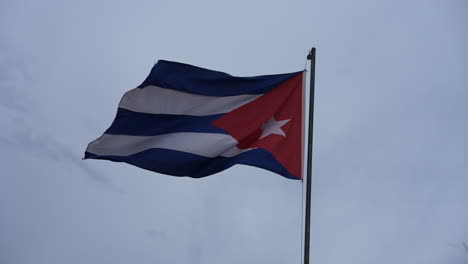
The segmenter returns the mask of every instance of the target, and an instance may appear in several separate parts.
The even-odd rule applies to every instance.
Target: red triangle
[[[242,149],[251,148],[262,148],[268,151],[292,174],[301,180],[302,176],[302,162],[303,158],[302,153],[303,131],[303,74],[299,73],[264,95],[249,103],[226,114],[212,124],[226,131],[230,134],[239,142],[238,147]],[[271,134],[261,139],[262,131],[262,125],[266,123],[272,117],[278,121],[291,119],[281,127],[286,136]]]

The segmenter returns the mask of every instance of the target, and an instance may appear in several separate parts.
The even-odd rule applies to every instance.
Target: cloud
[[[152,229],[147,229],[145,230],[145,234],[151,238],[157,240],[166,240],[168,239],[166,233],[161,231],[156,230],[151,228]]]
[[[467,68],[466,1],[291,1],[202,1],[191,3],[180,1],[44,1],[17,0],[0,2],[0,22],[0,168],[1,245],[4,253],[19,258],[4,263],[141,263],[289,263],[300,258],[301,182],[291,182],[259,169],[238,166],[212,177],[196,180],[159,175],[118,163],[80,160],[86,144],[98,136],[110,123],[123,92],[139,85],[157,58],[177,60],[238,75],[260,75],[301,69],[308,49],[317,45],[316,113],[312,221],[312,260],[317,263],[392,263],[457,264],[466,262],[466,254],[459,242],[456,249],[445,246],[452,241],[466,241],[468,236],[467,185]],[[156,221],[157,228],[145,228]]]
[[[31,99],[26,94],[25,88],[30,80],[27,64],[23,54],[20,53],[13,48],[7,45],[8,42],[0,36],[0,87],[2,92],[2,96],[0,96],[0,105],[14,109],[23,113],[28,112],[33,103]]]
[[[41,126],[49,123],[41,114],[41,112],[32,110],[37,106],[31,93],[32,92],[25,87],[33,85],[35,81],[30,76],[28,68],[24,62],[24,55],[12,48],[7,46],[5,42],[0,42],[0,91],[2,91],[2,96],[0,96],[0,120],[3,125],[0,135],[0,146],[5,149],[22,149],[24,152],[50,158],[56,162],[72,164],[84,172],[83,174],[87,176],[94,181],[106,185],[109,190],[119,192],[123,191],[114,185],[108,178],[88,165],[81,161],[80,157],[75,155],[73,151],[67,146],[56,139],[57,135],[52,134]]]

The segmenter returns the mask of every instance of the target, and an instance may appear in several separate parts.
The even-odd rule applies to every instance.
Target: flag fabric
[[[291,179],[301,179],[302,175],[304,123],[303,123],[304,71],[282,74],[251,77],[237,77],[224,73],[181,63],[159,60],[146,79],[140,86],[125,93],[120,102],[115,119],[112,124],[101,137],[89,143],[85,153],[85,159],[102,159],[131,164],[155,172],[176,176],[186,176],[198,178],[217,173],[237,164],[247,165],[262,168]]]

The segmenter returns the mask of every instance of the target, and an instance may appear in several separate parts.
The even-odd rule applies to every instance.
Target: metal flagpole
[[[315,78],[315,69],[316,49],[317,48],[313,47],[308,54],[307,59],[311,61],[310,70],[310,84],[309,97],[310,95],[309,104],[309,115],[308,138],[307,167],[306,184],[306,202],[305,225],[304,260],[304,264],[309,264],[310,240],[310,220],[311,198],[311,192],[312,170],[312,156],[313,136],[314,104],[315,86],[314,88]]]

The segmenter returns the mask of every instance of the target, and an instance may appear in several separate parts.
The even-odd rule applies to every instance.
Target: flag
[[[303,71],[283,74],[248,77],[236,77],[222,72],[210,70],[186,64],[161,60],[155,64],[146,80],[138,87],[125,93],[119,104],[115,119],[112,124],[101,137],[89,143],[85,153],[85,159],[100,159],[123,162],[152,171],[168,175],[198,178],[215,174],[237,164],[248,165],[265,169],[291,179],[302,179],[303,145],[303,102],[305,77]]]

